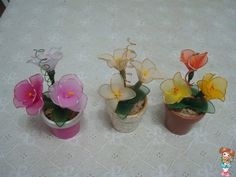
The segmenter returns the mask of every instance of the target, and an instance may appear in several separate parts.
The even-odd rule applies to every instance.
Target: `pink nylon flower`
[[[29,80],[24,80],[20,82],[15,86],[14,91],[14,95],[13,102],[16,108],[25,107],[28,114],[28,115],[33,116],[39,114],[44,104],[42,96],[43,86],[43,77],[39,74],[37,74],[30,77]]]
[[[50,97],[55,104],[63,108],[67,108],[73,111],[78,112],[82,111],[85,109],[87,102],[87,97],[83,92],[83,87],[82,83],[76,75],[72,74],[67,74],[69,75],[64,75],[61,79],[53,84],[49,89],[49,93]]]

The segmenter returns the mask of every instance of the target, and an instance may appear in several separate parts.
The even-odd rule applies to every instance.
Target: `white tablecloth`
[[[0,177],[75,177],[205,177],[220,176],[220,155],[218,151],[222,145],[236,150],[236,115],[235,111],[236,87],[236,22],[236,0],[230,0],[177,0],[68,0],[40,0],[36,1],[24,0],[12,0],[0,20],[0,136]],[[208,114],[195,126],[189,134],[182,136],[173,135],[163,125],[163,114],[162,95],[159,87],[160,81],[156,81],[150,84],[151,92],[148,99],[149,107],[136,131],[128,134],[119,133],[113,129],[105,110],[104,100],[97,93],[98,88],[101,84],[109,82],[112,73],[117,72],[107,67],[105,63],[97,59],[97,55],[106,52],[111,52],[116,48],[126,47],[128,36],[137,44],[136,49],[140,61],[147,57],[154,61],[166,78],[172,77],[176,71],[186,72],[185,66],[179,62],[179,54],[182,49],[189,48],[199,51],[209,51],[209,61],[207,65],[196,73],[195,79],[199,79],[207,72],[212,72],[224,77],[229,81],[228,90],[225,103],[215,101],[216,113],[212,115]],[[38,67],[25,63],[30,57],[34,48],[49,48],[53,46],[61,46],[65,57],[57,65],[56,78],[60,78],[63,74],[74,73],[78,74],[85,86],[85,91],[88,96],[88,104],[81,123],[81,132],[71,140],[60,140],[51,135],[40,118],[28,118],[24,109],[15,109],[12,102],[13,90],[16,83],[36,73],[40,72]],[[232,176],[236,174],[236,162],[231,168]]]

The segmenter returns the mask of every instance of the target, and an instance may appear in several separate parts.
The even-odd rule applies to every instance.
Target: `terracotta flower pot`
[[[107,104],[107,111],[111,119],[112,124],[115,129],[120,132],[124,133],[128,133],[133,131],[138,127],[140,120],[141,122],[142,116],[145,112],[147,108],[147,98],[145,98],[144,103],[144,105],[142,109],[137,114],[129,115],[124,119],[120,119],[119,117],[113,110],[109,104]]]
[[[179,112],[172,110],[168,109],[168,108],[165,104],[165,124],[166,128],[172,132],[173,133],[179,135],[183,135],[189,132],[195,123],[202,119],[205,114],[192,115],[182,114]]]
[[[66,122],[65,123],[62,127],[58,127],[55,122],[51,120],[46,117],[44,112],[42,112],[42,116],[43,120],[49,128],[52,133],[52,134],[61,139],[68,139],[74,137],[80,130],[80,122],[79,124],[80,119],[82,116],[82,112],[80,112],[72,119]]]

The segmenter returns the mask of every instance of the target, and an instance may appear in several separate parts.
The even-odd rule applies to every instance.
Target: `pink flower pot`
[[[44,112],[42,112],[42,116],[43,120],[49,128],[53,135],[61,139],[68,139],[74,137],[80,130],[80,123],[79,123],[82,113],[83,112],[78,113],[72,120],[65,122],[65,123],[62,127],[58,127],[54,121],[50,120],[45,116]]]

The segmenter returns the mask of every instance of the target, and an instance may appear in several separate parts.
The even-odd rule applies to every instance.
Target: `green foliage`
[[[204,97],[204,96],[201,91],[200,92],[196,86],[194,86],[191,88],[192,92],[192,96],[194,97],[185,98],[178,103],[170,104],[167,105],[169,109],[178,110],[184,109],[187,108],[192,110],[198,113],[215,113],[215,108],[211,101],[207,101]]]
[[[57,105],[53,103],[51,99],[45,95],[43,95],[44,105],[44,106],[43,110],[47,109],[51,109],[52,110],[51,114],[51,118],[53,122],[54,121],[58,127],[62,127],[65,123],[65,122],[69,120],[69,117],[72,111],[66,108],[62,108]]]
[[[137,96],[132,99],[124,101],[121,101],[119,102],[115,112],[116,112],[118,116],[122,119],[125,119],[128,115],[136,103],[145,99],[145,98],[149,93],[150,92],[149,88],[143,85],[139,86],[141,87],[133,87],[133,90],[135,91],[136,95]]]

